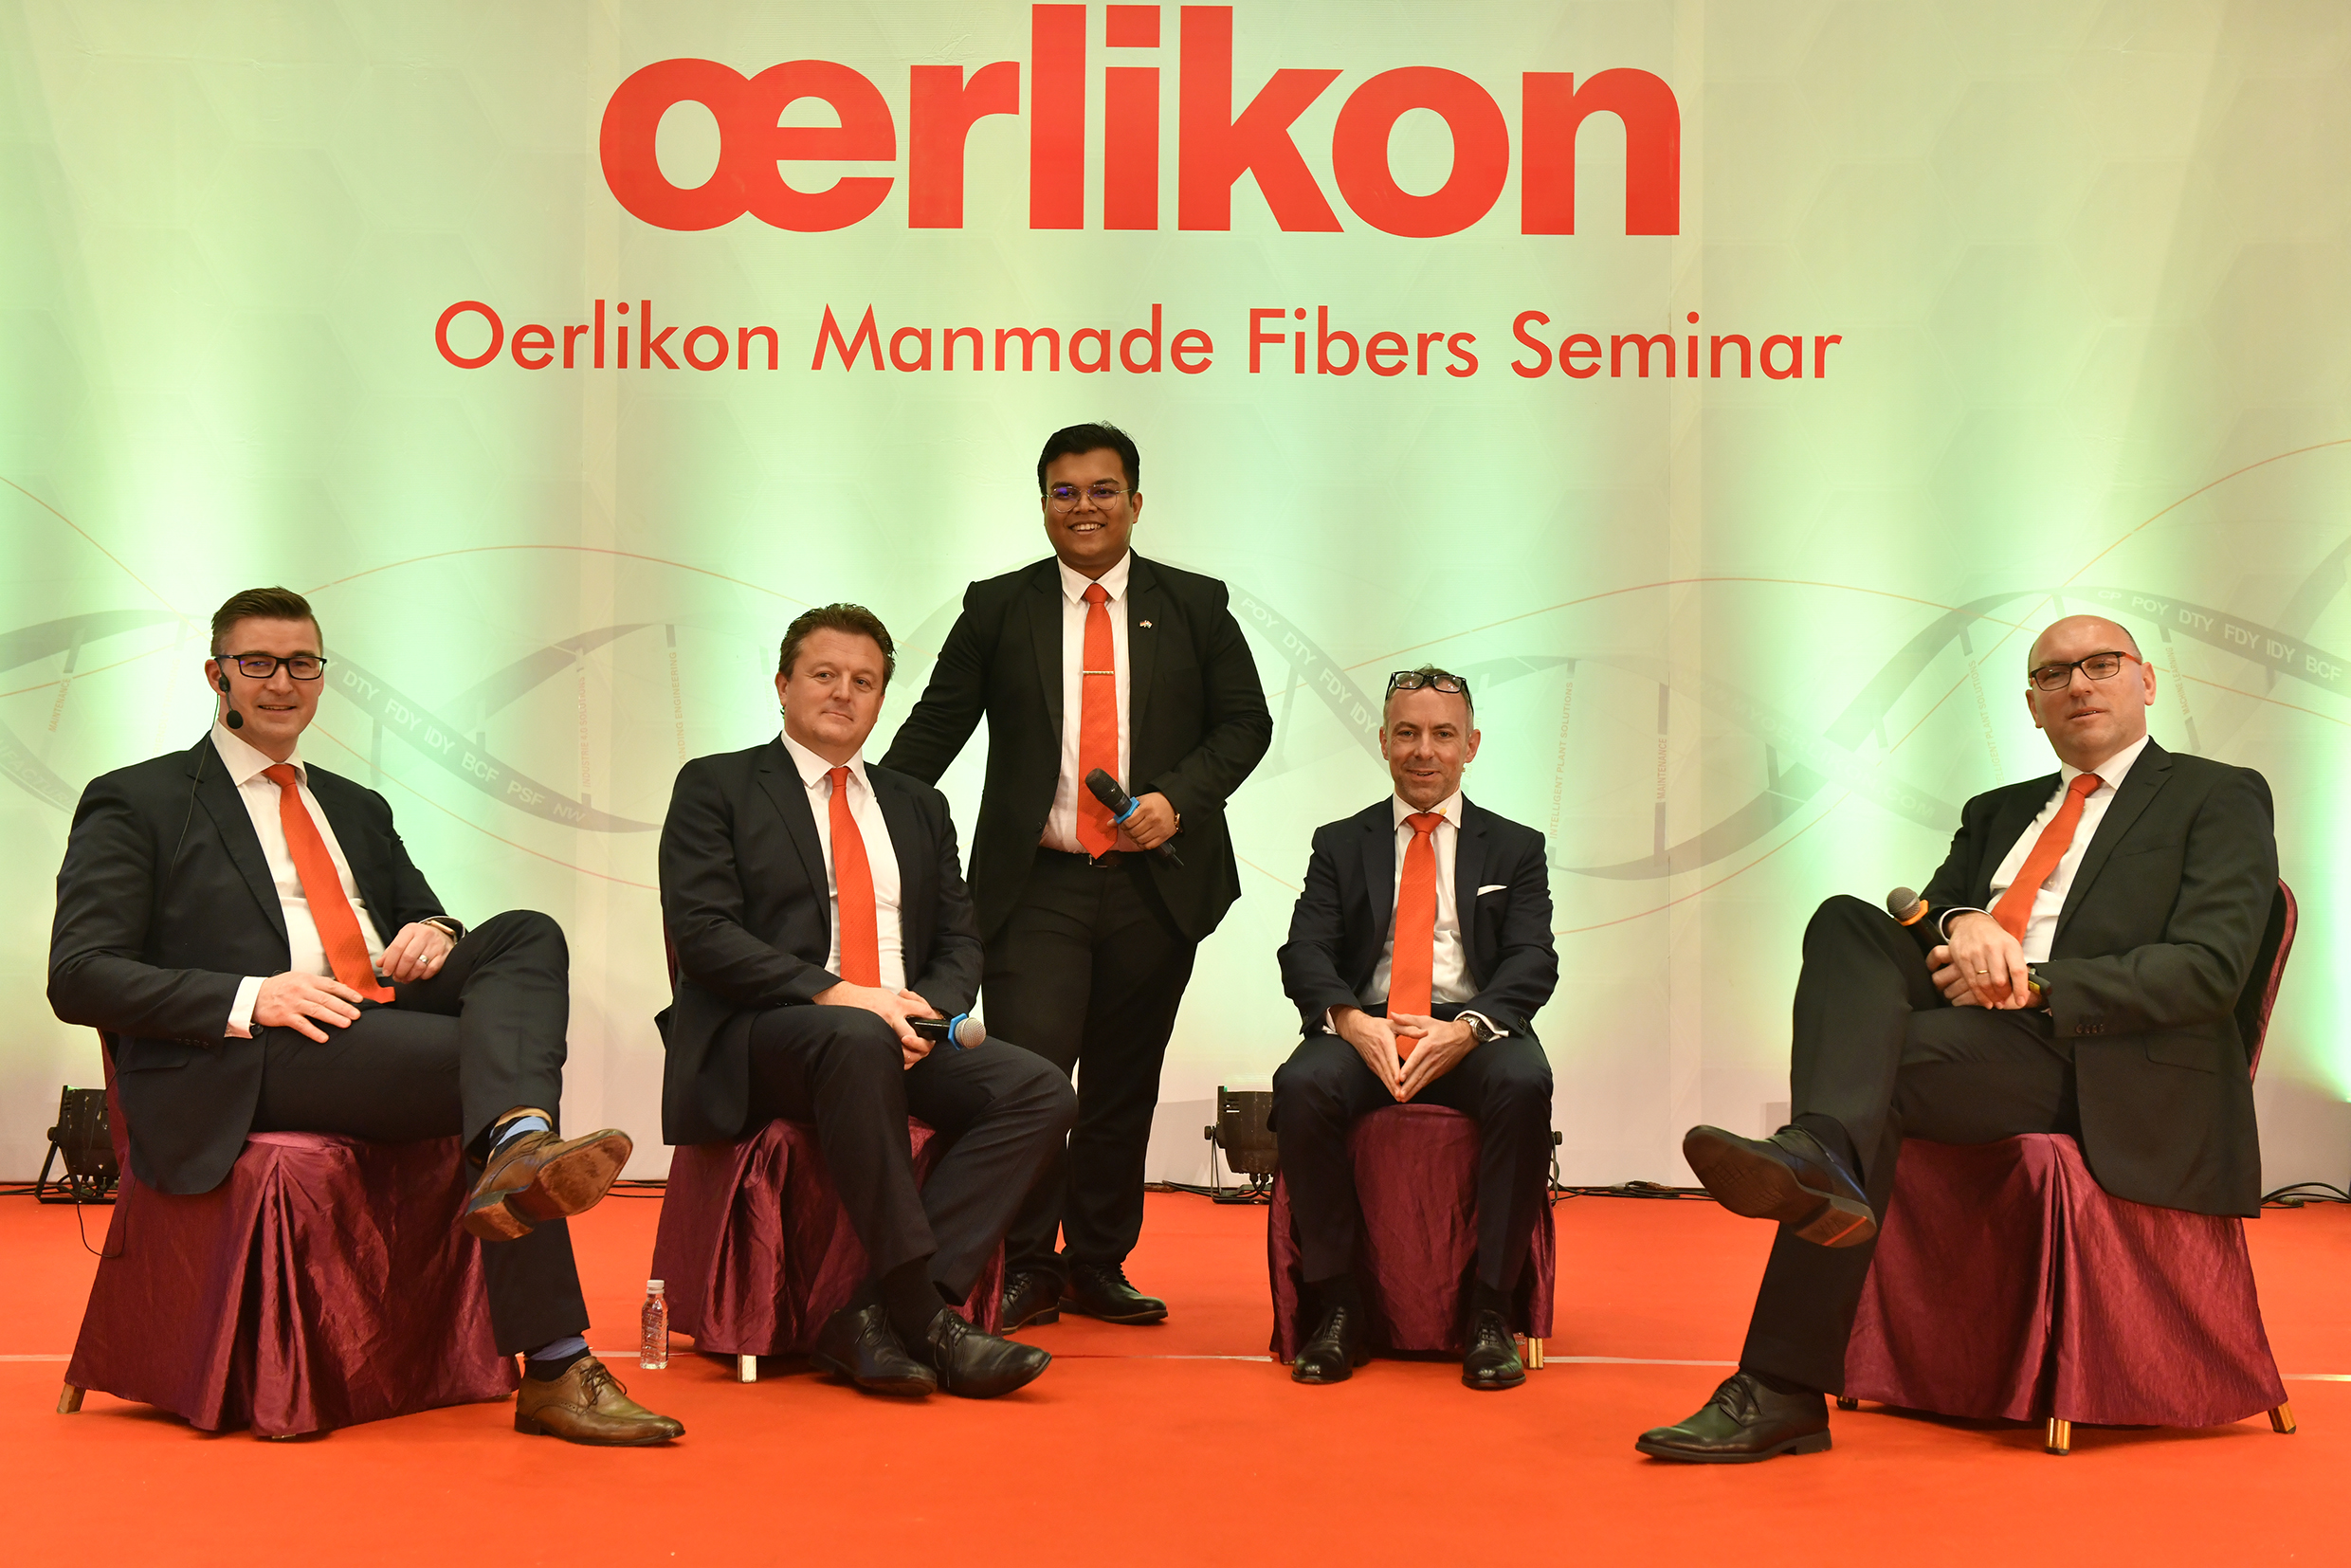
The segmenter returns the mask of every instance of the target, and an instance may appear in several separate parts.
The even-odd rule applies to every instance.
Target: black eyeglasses
[[[280,667],[283,667],[290,678],[299,681],[314,681],[321,678],[329,662],[324,657],[307,654],[282,657],[257,653],[216,656],[226,662],[234,664],[241,673],[249,679],[265,680],[272,678]]]
[[[2091,681],[2102,681],[2115,677],[2126,658],[2138,662],[2135,656],[2116,651],[2101,651],[2073,662],[2044,665],[2032,670],[2029,677],[2034,685],[2044,691],[2058,691],[2069,685],[2073,670],[2078,668]]]
[[[1107,482],[1102,482],[1084,487],[1067,484],[1057,484],[1049,487],[1046,493],[1048,499],[1056,510],[1069,510],[1074,508],[1082,498],[1090,500],[1099,506],[1107,506],[1130,492],[1122,486]]]
[[[1469,684],[1464,678],[1445,672],[1431,673],[1416,669],[1397,671],[1391,675],[1386,689],[1388,696],[1401,690],[1428,689],[1443,694],[1469,695]]]

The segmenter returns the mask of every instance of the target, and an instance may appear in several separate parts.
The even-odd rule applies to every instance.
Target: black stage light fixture
[[[1211,1146],[1212,1197],[1218,1203],[1270,1202],[1272,1177],[1278,1167],[1278,1145],[1268,1123],[1274,1099],[1270,1090],[1234,1090],[1219,1085],[1217,1091],[1217,1122],[1203,1129]],[[1218,1150],[1223,1152],[1224,1161],[1237,1175],[1247,1175],[1248,1185],[1228,1190],[1222,1184],[1217,1173]]]
[[[48,1131],[49,1149],[36,1183],[35,1197],[42,1203],[112,1203],[120,1177],[113,1146],[104,1089],[79,1089],[68,1086],[62,1089],[58,1123]],[[64,1177],[52,1189],[49,1184],[50,1171],[62,1156],[64,1166]]]

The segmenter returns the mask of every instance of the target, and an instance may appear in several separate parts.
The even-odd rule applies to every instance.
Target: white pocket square
[[[1481,897],[1492,892],[1505,890],[1508,884],[1486,884],[1478,888],[1475,897]]]

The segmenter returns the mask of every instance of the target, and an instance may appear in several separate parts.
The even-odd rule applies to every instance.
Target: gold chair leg
[[[56,1409],[58,1414],[70,1414],[78,1413],[82,1408],[85,1390],[67,1381],[63,1386]],[[2290,1416],[2283,1430],[2291,1431]],[[2273,1413],[2272,1419],[2276,1419],[2276,1413]]]
[[[2268,1413],[2273,1432],[2284,1434],[2292,1434],[2298,1430],[2288,1403],[2282,1403]]]
[[[756,1355],[738,1355],[737,1373],[738,1382],[745,1384],[756,1383],[758,1375],[757,1358]]]
[[[1857,1410],[1859,1402],[1857,1398],[1838,1395],[1835,1400],[1836,1407],[1840,1410],[1849,1412]]]
[[[2071,1423],[2064,1418],[2050,1417],[2047,1423],[2046,1452],[2056,1455],[2069,1454]]]
[[[1541,1370],[1545,1364],[1543,1341],[1540,1338],[1529,1335],[1522,1337],[1522,1358],[1526,1371]]]

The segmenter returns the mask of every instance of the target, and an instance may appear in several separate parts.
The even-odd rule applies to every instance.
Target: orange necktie
[[[2081,816],[2085,800],[2104,782],[2096,773],[2082,773],[2073,779],[2057,811],[2039,836],[2014,883],[2005,891],[1993,909],[1994,920],[2022,943],[2038,893],[2069,848]]]
[[[845,765],[829,770],[830,789],[829,813],[840,934],[840,974],[847,983],[870,987],[880,986],[878,920],[873,882],[865,843],[849,808],[847,793],[849,772]]]
[[[1405,850],[1394,917],[1387,1014],[1392,1020],[1400,1012],[1428,1016],[1432,1001],[1434,930],[1437,913],[1435,859],[1432,842],[1433,830],[1445,818],[1439,813],[1411,813],[1406,820],[1414,832]],[[1408,1037],[1398,1039],[1399,1055],[1408,1059],[1417,1041]]]
[[[262,774],[279,787],[282,828],[308,908],[335,978],[371,1001],[392,1002],[394,991],[377,981],[363,935],[327,846],[300,793],[299,775],[291,764],[280,763],[264,769]]]
[[[1099,583],[1091,583],[1082,596],[1087,607],[1083,644],[1078,773],[1080,781],[1076,831],[1079,842],[1091,857],[1107,853],[1116,844],[1117,829],[1108,808],[1099,801],[1083,782],[1097,768],[1115,777],[1119,776],[1117,697],[1114,643],[1106,605],[1108,593]]]

